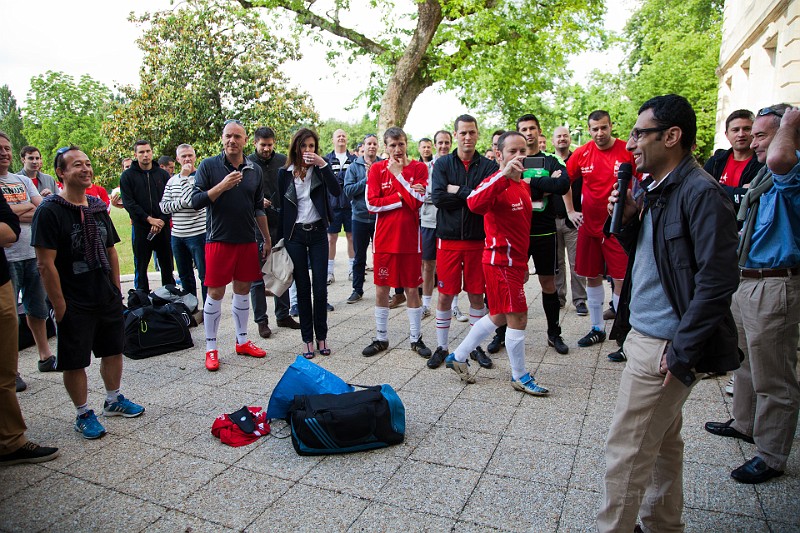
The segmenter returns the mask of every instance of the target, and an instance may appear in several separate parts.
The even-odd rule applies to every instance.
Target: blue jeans
[[[365,274],[367,250],[374,233],[375,227],[375,222],[367,223],[353,219],[352,224],[352,235],[354,252],[353,273],[353,277],[352,286],[354,291],[363,295],[363,287],[365,279]]]
[[[205,275],[205,234],[199,234],[199,235],[187,237],[178,237],[172,234],[171,239],[172,249],[178,273],[183,289],[197,296],[197,291],[196,282],[193,265],[196,266],[201,283],[201,289],[203,298],[203,302],[198,303],[201,309],[207,295],[207,289],[204,283]]]
[[[299,226],[295,226],[291,239],[285,242],[285,247],[293,262],[294,266],[293,274],[297,290],[297,302],[303,342],[313,342],[316,333],[317,341],[327,340],[327,274],[328,246],[326,229],[322,222],[317,222],[311,231],[304,231]],[[308,268],[310,262],[311,279]],[[312,285],[313,287],[313,307],[312,304]]]

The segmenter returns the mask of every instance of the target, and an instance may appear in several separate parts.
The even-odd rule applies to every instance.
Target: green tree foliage
[[[111,89],[87,75],[81,76],[77,81],[71,76],[62,72],[48,71],[32,78],[23,114],[23,133],[29,144],[38,147],[43,159],[43,172],[54,174],[52,164],[57,148],[73,144],[77,145],[93,159],[96,177],[100,178],[109,170],[96,160],[97,153],[107,143],[102,131],[102,122],[109,114],[113,96]]]
[[[320,137],[320,153],[324,155],[333,150],[333,133],[338,129],[344,130],[348,136],[348,149],[354,151],[357,145],[362,142],[366,134],[377,134],[376,128],[377,124],[375,119],[365,115],[359,122],[349,122],[337,120],[330,120],[322,121],[317,131]]]
[[[284,61],[298,58],[296,47],[291,43],[274,37],[255,12],[221,0],[187,0],[170,10],[129,17],[130,21],[143,28],[143,33],[137,44],[144,53],[139,88],[123,87],[124,102],[117,106],[113,117],[104,124],[104,131],[111,141],[104,154],[106,160],[113,162],[130,155],[133,142],[141,138],[150,140],[156,154],[173,155],[179,144],[187,142],[194,145],[200,157],[216,154],[221,148],[219,140],[225,119],[239,119],[250,133],[258,126],[266,125],[275,130],[280,150],[284,151],[292,132],[304,124],[315,124],[317,117],[307,96],[291,86],[279,67]]]
[[[615,124],[615,134],[624,139],[635,123],[640,105],[653,96],[674,93],[685,96],[696,110],[698,129],[696,155],[702,159],[708,158],[713,148],[718,79],[715,72],[718,63],[721,35],[723,0],[688,0],[681,2],[666,0],[644,0],[628,22],[619,41],[629,50],[617,75],[593,73],[587,87],[572,86],[565,92],[566,99],[561,92],[553,113],[565,123],[578,124],[585,132],[588,113],[599,108],[608,110]]]
[[[238,0],[245,7],[262,7],[293,15],[301,33],[307,34],[310,27],[319,30],[318,36],[334,36],[329,44],[329,59],[336,64],[362,56],[368,56],[376,66],[365,94],[373,109],[379,111],[378,130],[404,124],[415,100],[426,88],[434,86],[456,90],[462,102],[469,108],[507,116],[517,115],[529,109],[531,97],[561,86],[568,77],[567,66],[568,54],[585,49],[599,39],[602,16],[605,9],[603,0],[423,0],[385,3],[343,0],[316,4],[316,0]],[[372,17],[376,21],[362,32],[349,23],[356,12],[361,19]]]
[[[13,94],[7,85],[3,85],[0,89],[0,131],[3,131],[10,136],[13,150],[12,171],[16,172],[20,170],[22,166],[19,156],[19,150],[24,146],[28,144],[26,138],[22,133],[23,123],[21,111]]]

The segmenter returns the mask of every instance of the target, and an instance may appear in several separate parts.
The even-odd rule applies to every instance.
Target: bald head
[[[559,126],[554,129],[553,133],[552,142],[556,153],[563,157],[569,153],[571,138],[568,128],[564,126]]]
[[[341,129],[337,129],[333,134],[332,140],[335,148],[335,152],[339,153],[343,153],[347,151],[347,135],[345,131]]]

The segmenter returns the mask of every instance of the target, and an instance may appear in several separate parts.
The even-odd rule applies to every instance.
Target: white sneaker
[[[732,396],[734,393],[734,382],[735,376],[732,376],[729,380],[727,384],[724,388],[724,389],[727,394]]]
[[[333,273],[329,273],[327,277],[327,285],[330,285],[334,283],[335,282],[335,278]]]
[[[431,316],[431,311],[430,307],[426,306],[422,306],[422,313],[421,318],[427,318]]]
[[[454,318],[460,322],[467,322],[470,318],[462,313],[458,307],[457,306],[452,308],[453,319]]]

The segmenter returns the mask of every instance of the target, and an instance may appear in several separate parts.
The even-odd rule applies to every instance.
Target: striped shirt
[[[191,198],[194,185],[194,172],[187,178],[177,174],[168,180],[162,199],[159,203],[160,210],[166,214],[172,214],[172,235],[178,237],[191,237],[206,233],[206,209],[194,210],[191,206]]]

